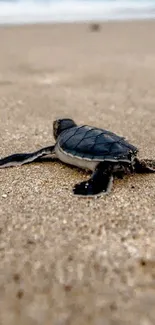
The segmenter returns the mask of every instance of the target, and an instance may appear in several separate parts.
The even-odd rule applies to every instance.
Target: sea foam
[[[17,24],[30,23],[61,22],[97,21],[123,20],[142,19],[151,19],[155,18],[155,0],[142,1],[136,0],[82,0],[47,0],[37,1],[33,0],[29,1],[25,0],[7,1],[2,0],[0,3],[0,24]]]

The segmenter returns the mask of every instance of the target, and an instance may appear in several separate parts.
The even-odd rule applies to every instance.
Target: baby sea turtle
[[[138,173],[155,172],[155,161],[147,159],[143,160],[139,160],[137,157],[138,149],[123,138],[107,130],[85,125],[79,126],[71,119],[60,119],[53,122],[53,134],[56,141],[55,145],[41,149],[32,153],[13,154],[0,160],[0,168],[16,166],[32,162],[50,154],[55,154],[58,159],[65,163],[93,171],[91,178],[78,184],[76,184],[73,190],[74,194],[84,196],[91,196],[109,192],[112,186],[113,180],[113,176],[121,177],[125,174],[136,172]]]

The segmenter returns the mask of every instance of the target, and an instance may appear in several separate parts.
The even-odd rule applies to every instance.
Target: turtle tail
[[[1,159],[0,160],[0,168],[4,168],[17,166],[33,162],[38,160],[43,157],[52,154],[54,151],[54,146],[55,148],[54,144],[53,146],[46,147],[34,152],[30,153],[19,153],[8,156]]]
[[[135,162],[134,166],[135,172],[140,173],[155,173],[155,160],[148,159],[144,159],[140,160],[136,158],[134,162]]]

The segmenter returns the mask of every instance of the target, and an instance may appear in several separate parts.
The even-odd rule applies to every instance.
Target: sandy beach
[[[89,174],[76,168],[71,168],[57,161],[26,165],[21,167],[0,170],[0,324],[6,325],[155,325],[155,174],[132,175],[121,180],[115,180],[111,194],[96,199],[85,199],[74,197],[71,192],[74,184],[88,178]],[[45,25],[0,27],[0,157],[17,152],[31,151],[54,143],[52,131],[53,120],[59,117],[71,117],[79,124],[88,124],[108,129],[125,137],[139,148],[139,157],[148,158],[155,157],[155,21],[137,22],[103,23],[99,32],[92,32],[88,24]]]

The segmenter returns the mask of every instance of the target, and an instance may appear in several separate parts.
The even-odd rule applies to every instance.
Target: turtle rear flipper
[[[36,161],[41,158],[45,156],[53,153],[54,151],[54,146],[55,148],[54,144],[53,146],[46,147],[34,152],[30,153],[23,153],[15,154],[5,157],[1,159],[0,160],[0,168],[4,168],[17,166],[29,163]]]
[[[109,163],[107,166],[107,164],[103,162],[104,163],[100,163],[97,167],[91,178],[88,180],[75,185],[73,192],[75,195],[84,196],[88,196],[86,197],[102,194],[107,194],[110,192],[112,185],[113,182],[112,167]]]
[[[140,160],[136,158],[135,159],[135,163],[134,167],[136,172],[139,173],[155,173],[155,160],[147,159]]]

